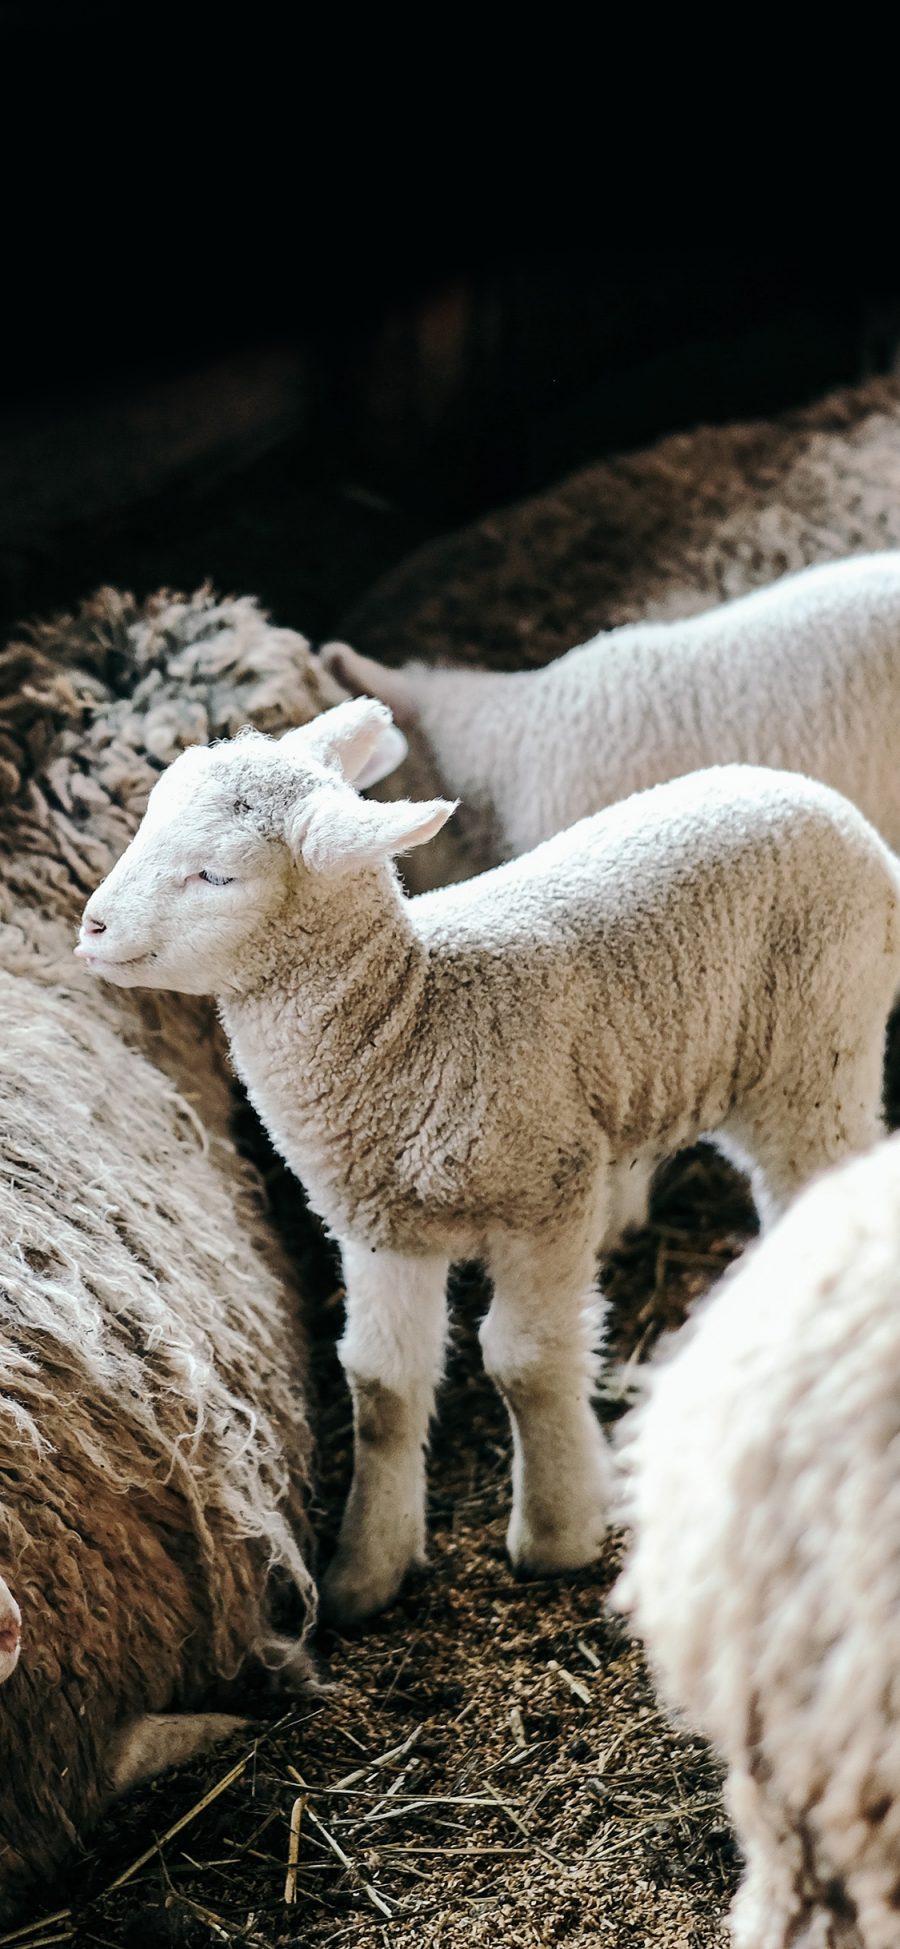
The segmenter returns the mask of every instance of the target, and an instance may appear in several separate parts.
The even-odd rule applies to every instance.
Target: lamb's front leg
[[[597,1557],[605,1536],[611,1468],[609,1451],[591,1404],[595,1372],[599,1306],[596,1294],[596,1265],[592,1222],[588,1220],[552,1240],[496,1235],[490,1239],[490,1263],[495,1295],[480,1332],[485,1366],[506,1401],[513,1432],[513,1500],[506,1542],[513,1564],[535,1570],[560,1570],[582,1566]]]
[[[445,1325],[448,1260],[434,1256],[412,1257],[344,1241],[342,1249],[348,1319],[339,1350],[353,1401],[355,1448],[353,1481],[343,1517],[337,1551],[323,1583],[325,1609],[341,1622],[352,1622],[384,1608],[394,1597],[408,1568],[425,1557],[425,1452],[435,1389],[441,1370]]]

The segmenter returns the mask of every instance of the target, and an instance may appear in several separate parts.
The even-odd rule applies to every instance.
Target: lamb
[[[741,1949],[895,1949],[900,1893],[900,1135],[811,1186],[766,1240],[724,1279],[651,1376],[647,1399],[624,1423],[625,1507],[636,1537],[615,1601],[632,1614],[668,1700],[715,1743],[727,1767],[726,1795],[747,1866],[731,1915],[732,1940]]]
[[[564,827],[631,793],[713,763],[764,763],[818,777],[855,802],[895,850],[900,848],[900,770],[896,759],[900,706],[900,550],[816,566],[723,606],[672,623],[638,623],[598,636],[539,671],[508,673],[412,664],[398,670],[381,666],[342,644],[329,644],[321,653],[326,668],[348,692],[380,697],[409,734],[425,740],[433,785],[463,800],[470,858],[481,866],[525,852]]]
[[[265,1125],[340,1245],[348,1298],[342,1356],[355,1405],[356,1469],[326,1596],[344,1621],[386,1606],[424,1547],[424,1446],[443,1352],[446,1274],[452,1259],[483,1258],[495,1289],[481,1336],[486,1366],[506,1399],[515,1441],[508,1549],[516,1565],[552,1571],[590,1562],[601,1545],[606,1517],[607,1451],[591,1406],[596,1341],[595,1250],[615,1238],[658,1159],[711,1130],[750,1157],[760,1198],[776,1210],[817,1170],[877,1136],[885,1020],[900,976],[896,862],[859,813],[836,794],[799,776],[735,767],[690,776],[624,802],[482,878],[410,900],[401,895],[392,856],[423,843],[448,819],[451,804],[361,801],[351,786],[390,727],[385,707],[365,700],[345,705],[275,742],[255,735],[184,753],[157,783],[137,837],[86,905],[77,955],[114,985],[217,994],[235,1065]]]
[[[100,990],[71,960],[71,930],[88,891],[133,833],[160,766],[193,738],[231,731],[251,717],[273,730],[313,715],[334,693],[299,636],[271,629],[253,603],[159,597],[144,608],[110,591],[0,655],[0,1608],[0,1919],[9,1920],[31,1885],[45,1883],[87,1835],[110,1797],[231,1730],[251,1668],[272,1668],[272,1682],[302,1685],[311,1673],[305,1643],[316,1612],[305,1501],[310,1469],[300,1298],[267,1219],[258,1178],[234,1151],[224,1046],[208,1003],[184,1000],[161,1012],[157,998]]]

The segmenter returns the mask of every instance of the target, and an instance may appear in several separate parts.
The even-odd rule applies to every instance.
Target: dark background
[[[821,179],[806,162],[779,191],[790,234],[742,220],[734,150],[746,130],[729,97],[733,144],[702,121],[702,168],[685,162],[687,115],[653,119],[627,67],[613,71],[571,33],[493,50],[462,16],[432,17],[428,28],[332,14],[326,26],[292,10],[54,5],[0,6],[6,211],[0,345],[0,623],[73,602],[100,582],[191,587],[209,575],[224,590],[252,590],[284,621],[324,636],[372,579],[419,542],[605,453],[702,421],[765,415],[890,367],[900,333],[900,267],[889,230],[874,250],[838,215],[824,232],[815,226]],[[758,173],[755,218],[769,214]],[[755,107],[756,143],[771,104]]]

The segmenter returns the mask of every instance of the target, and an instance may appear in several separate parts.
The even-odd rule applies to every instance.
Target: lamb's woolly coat
[[[461,814],[470,832],[469,849],[484,864],[527,851],[554,833],[628,794],[711,764],[742,762],[784,767],[822,779],[856,803],[895,849],[900,848],[900,552],[888,551],[806,570],[749,596],[681,621],[630,625],[592,640],[537,672],[501,673],[411,665],[394,672],[337,644],[325,647],[326,666],[345,686],[383,698],[401,723],[422,733],[431,754],[431,780],[462,800]]]
[[[483,1254],[487,1228],[535,1233],[564,1221],[593,1191],[599,1167],[664,1156],[724,1125],[777,1180],[789,1126],[801,1182],[807,1145],[817,1145],[824,1068],[875,1038],[865,1117],[876,1111],[884,1024],[900,975],[896,867],[874,833],[845,801],[802,777],[727,766],[680,780],[615,806],[489,874],[403,903],[384,882],[384,869],[318,890],[314,874],[255,953],[249,992],[223,992],[222,1011],[236,1064],[265,1123],[333,1230],[397,1251],[437,1250],[459,1258]],[[97,898],[109,912],[115,879]]]
[[[728,1766],[727,1795],[748,1868],[733,1914],[733,1939],[744,1949],[792,1949],[796,1945],[889,1949],[897,1942],[900,1886],[900,1136],[811,1187],[776,1229],[721,1285],[651,1377],[649,1399],[626,1423],[627,1514],[636,1539],[618,1594],[645,1640],[666,1697],[714,1741]]]
[[[230,1102],[221,1040],[208,1005],[115,994],[87,981],[71,958],[72,927],[86,894],[135,828],[158,768],[190,739],[230,732],[251,717],[274,729],[310,716],[330,698],[301,638],[269,629],[253,604],[160,598],[144,610],[107,591],[91,605],[0,656],[0,1154],[0,1570],[22,1610],[22,1655],[0,1698],[0,1914],[29,1879],[45,1879],[90,1827],[109,1792],[117,1733],[138,1714],[191,1708],[283,1629],[300,1645],[313,1610],[303,1501],[309,1466],[299,1299],[285,1278],[252,1174],[237,1156],[228,1133]]]

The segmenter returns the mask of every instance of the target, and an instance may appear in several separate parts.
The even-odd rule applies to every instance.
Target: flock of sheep
[[[739,1949],[895,1945],[900,1924],[900,1531],[900,1139],[880,1141],[885,1026],[900,983],[900,785],[893,734],[900,689],[900,555],[889,548],[809,568],[697,615],[621,627],[532,672],[384,666],[338,643],[314,657],[302,637],[271,629],[249,601],[133,604],[111,595],[0,659],[0,984],[4,988],[0,1504],[0,1749],[6,1778],[28,1748],[14,1803],[3,1804],[2,1913],[81,1838],[111,1796],[225,1733],[251,1664],[280,1684],[303,1685],[315,1603],[304,1501],[309,1472],[301,1300],[265,1226],[258,1184],[231,1144],[226,1055],[342,1255],[348,1309],[341,1351],[355,1411],[354,1477],[322,1599],[344,1623],[385,1607],[425,1548],[425,1449],[443,1357],[448,1266],[480,1257],[494,1287],[480,1342],[510,1417],[514,1456],[508,1547],[514,1565],[560,1572],[595,1560],[611,1516],[626,1514],[634,1544],[615,1601],[635,1619],[667,1700],[710,1736],[727,1763],[729,1804],[747,1865],[731,1924]],[[704,1134],[748,1167],[766,1233],[661,1357],[613,1455],[591,1407],[601,1328],[596,1256],[644,1214],[656,1167]]]

